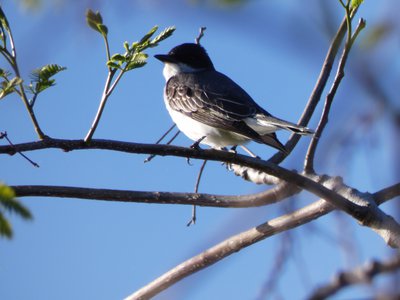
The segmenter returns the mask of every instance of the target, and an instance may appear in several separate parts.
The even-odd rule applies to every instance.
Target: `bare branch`
[[[323,91],[330,76],[334,61],[344,37],[346,32],[346,18],[344,18],[336,34],[333,39],[329,48],[317,81],[306,106],[301,117],[298,122],[299,125],[306,126],[314,113],[317,106],[320,100]],[[300,139],[300,136],[293,133],[285,145],[285,147],[289,153],[294,149]],[[285,159],[286,155],[280,152],[279,152],[269,159],[269,161],[278,164]]]
[[[282,232],[295,228],[318,218],[334,210],[334,206],[324,200],[319,200],[293,212],[271,220],[251,229],[235,235],[178,265],[155,280],[129,296],[125,300],[149,299],[184,278],[214,264],[228,256],[264,239]],[[325,184],[332,185],[338,184],[338,180],[327,180]],[[386,194],[385,189],[374,194],[379,195]],[[342,192],[349,193],[346,187],[342,188]],[[388,199],[384,198],[382,203]]]
[[[236,164],[227,164],[227,169],[233,171],[236,176],[240,176],[241,177],[245,180],[252,182],[256,184],[262,184],[271,185],[278,184],[282,181],[280,179],[274,176],[272,176],[262,171],[247,167]]]
[[[234,208],[255,207],[271,204],[298,193],[300,190],[286,183],[283,183],[275,187],[260,193],[245,195],[236,195],[228,196],[197,193],[156,192],[134,191],[123,190],[101,189],[58,186],[10,186],[15,192],[17,197],[51,197],[72,198],[93,200],[116,201],[121,202],[144,203],[171,204],[175,204],[194,205],[212,207],[230,207]]]
[[[21,152],[35,149],[56,148],[64,149],[65,151],[89,149],[99,149],[119,151],[129,153],[138,153],[155,154],[164,156],[168,155],[210,160],[238,164],[262,171],[312,193],[328,201],[338,208],[344,211],[352,216],[365,226],[375,227],[379,228],[382,220],[386,215],[375,207],[371,207],[371,200],[360,197],[354,201],[350,200],[353,194],[344,194],[345,197],[339,194],[335,191],[320,184],[320,178],[316,176],[312,179],[306,177],[266,161],[229,152],[212,149],[207,150],[186,148],[168,145],[154,145],[112,141],[106,140],[93,140],[88,144],[81,140],[71,140],[48,139],[41,141],[11,146],[0,146],[0,153],[7,153],[11,154],[17,151]],[[397,224],[392,220],[394,222],[389,230],[380,233],[390,245],[400,245],[400,229]],[[388,222],[385,225],[388,230]]]
[[[258,226],[231,237],[220,243],[193,257],[178,265],[155,280],[126,298],[125,300],[149,299],[184,278],[192,274],[212,265],[228,256],[237,252],[249,246],[266,238],[287,230],[300,226],[328,213],[333,210],[333,206],[324,200],[320,200],[294,212],[271,220]]]
[[[206,29],[206,27],[200,27],[199,31],[199,35],[195,38],[195,42],[196,44],[200,44],[200,41],[203,36],[204,36],[204,32]]]
[[[16,152],[20,155],[30,163],[34,166],[36,167],[40,167],[39,164],[38,164],[32,160],[24,154],[20,152]],[[10,146],[14,146],[14,145],[8,137],[7,132],[0,132],[0,139],[1,139],[5,138],[9,144]]]
[[[324,130],[328,122],[328,118],[333,101],[340,84],[344,76],[344,70],[347,60],[350,51],[354,41],[355,37],[357,37],[359,32],[365,27],[365,21],[361,18],[353,39],[350,35],[350,37],[346,43],[341,57],[339,63],[336,75],[334,81],[330,90],[326,98],[325,104],[323,110],[317,129],[311,141],[306,155],[305,162],[304,170],[308,173],[314,173],[314,162],[315,152],[318,145],[319,139],[321,138],[323,130]]]
[[[117,69],[115,69],[109,68],[108,74],[107,77],[102,95],[98,110],[91,126],[85,138],[85,142],[90,142],[95,131],[96,130],[100,120],[105,107],[106,103],[111,92],[112,91],[110,87],[113,78],[115,74]],[[107,52],[108,50],[108,42],[106,43],[107,47]],[[123,74],[122,70],[119,75]],[[107,39],[105,36],[105,40],[107,41]]]
[[[201,181],[202,175],[204,171],[207,161],[208,160],[204,160],[199,170],[199,171],[195,185],[194,192],[195,193],[197,194],[199,189],[199,186]],[[194,225],[196,222],[197,216],[196,211],[196,205],[193,205],[192,210],[192,214],[191,218],[187,224],[187,226]]]
[[[400,183],[398,183],[391,186],[381,190],[373,194],[372,195],[372,196],[377,204],[379,205],[389,200],[400,196]]]
[[[175,122],[161,137],[157,140],[155,144],[160,144],[160,143],[176,126]],[[167,142],[166,145],[170,145],[180,133],[179,129]],[[149,156],[143,161],[146,163],[150,162],[156,155],[153,154]]]
[[[366,264],[353,270],[342,272],[334,276],[331,282],[317,289],[308,299],[311,300],[320,300],[325,299],[333,295],[342,289],[350,285],[361,284],[367,284],[371,282],[376,275],[398,271],[400,268],[400,255],[397,255],[389,260],[381,262],[377,261],[373,261]]]

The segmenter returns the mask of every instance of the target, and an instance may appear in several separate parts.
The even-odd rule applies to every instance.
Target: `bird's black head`
[[[168,63],[175,63],[177,64],[182,63],[187,65],[195,69],[210,69],[214,70],[214,66],[205,49],[201,46],[197,44],[191,43],[186,43],[177,46],[172,49],[167,55],[155,55],[155,59],[156,58],[163,62]]]

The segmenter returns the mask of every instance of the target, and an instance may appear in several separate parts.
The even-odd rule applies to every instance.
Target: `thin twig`
[[[17,151],[17,153],[27,160],[29,162],[35,167],[41,167],[38,164],[26,156],[24,153]],[[7,132],[0,132],[0,139],[6,138],[4,139],[6,139],[10,146],[14,147],[14,145],[8,137]]]
[[[201,38],[204,36],[204,32],[206,29],[206,27],[200,27],[199,31],[199,35],[195,38],[195,43],[199,45],[200,43]]]
[[[326,56],[316,84],[310,96],[307,104],[298,122],[299,125],[306,126],[314,113],[317,106],[321,98],[322,94],[330,75],[334,61],[346,32],[346,18],[344,18],[340,25],[338,30],[332,41]],[[292,134],[287,142],[286,141],[285,147],[288,153],[292,151],[299,141],[301,136],[294,134]],[[281,152],[278,152],[269,159],[268,161],[272,162],[276,164],[280,164],[284,160],[287,155]],[[352,13],[351,17],[352,19],[357,10],[355,9]]]
[[[320,120],[314,135],[311,141],[306,155],[304,167],[305,172],[310,173],[314,173],[314,159],[317,146],[320,139],[322,135],[323,131],[327,124],[330,111],[334,98],[341,82],[344,76],[344,70],[347,60],[350,51],[354,41],[354,39],[350,36],[349,42],[345,46],[341,57],[339,63],[336,75],[334,81],[330,90],[326,98],[325,104],[323,110]],[[355,37],[357,37],[359,33],[365,26],[365,21],[362,19],[360,19],[355,33]]]
[[[176,126],[175,122],[159,139],[154,143],[156,144],[158,144],[176,127]]]
[[[258,156],[250,150],[250,149],[243,145],[240,145],[240,147],[252,157],[257,158],[258,158]]]
[[[108,40],[107,35],[102,34],[105,44],[106,52],[107,61],[110,61],[111,57],[110,53],[110,49]],[[109,72],[113,71],[111,66],[107,67],[109,68]]]
[[[195,186],[194,193],[197,194],[198,192],[201,179],[207,160],[204,160],[200,168],[197,178]],[[192,208],[192,214],[191,218],[187,224],[187,226],[193,225],[195,224],[197,219],[196,210],[196,205],[193,205]]]
[[[179,129],[170,139],[170,140],[167,141],[166,145],[170,145],[180,133]],[[175,126],[175,124],[155,143],[155,144],[159,144],[163,139]],[[150,155],[143,161],[146,163],[151,161],[157,155],[153,154],[151,155]]]
[[[96,129],[98,125],[107,101],[109,94],[109,90],[112,79],[114,76],[117,69],[111,69],[113,70],[109,70],[105,85],[102,96],[100,104],[94,120],[89,131],[84,139],[86,143],[90,142]]]
[[[34,113],[33,109],[30,104],[27,96],[25,90],[23,83],[22,82],[18,84],[19,90],[18,94],[22,100],[28,112],[34,127],[39,139],[43,140],[48,137],[42,131]],[[12,32],[10,27],[8,27],[7,31],[10,40],[11,54],[9,53],[7,49],[4,49],[3,56],[5,57],[13,69],[16,76],[17,77],[21,78],[19,69],[17,61],[17,53]],[[4,54],[9,54],[5,56]]]

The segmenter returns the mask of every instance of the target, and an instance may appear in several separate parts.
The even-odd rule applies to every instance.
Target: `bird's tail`
[[[288,130],[296,134],[305,135],[310,135],[314,133],[315,132],[311,129],[307,127],[298,125],[291,122],[287,121],[271,116],[265,116],[264,114],[263,118],[263,122],[264,121],[269,125],[275,126],[276,127],[280,129]]]

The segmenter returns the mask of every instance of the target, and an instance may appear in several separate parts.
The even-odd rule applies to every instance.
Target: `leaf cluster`
[[[4,79],[0,82],[0,100],[7,96],[8,95],[16,91],[16,87],[22,83],[22,79],[18,77],[14,77],[10,79],[11,73],[3,69],[0,69],[0,77]]]
[[[108,66],[112,68],[119,69],[127,71],[137,68],[143,67],[147,62],[148,55],[145,53],[143,51],[149,48],[156,47],[159,43],[172,35],[175,29],[176,28],[172,26],[165,29],[160,33],[156,37],[152,38],[155,33],[158,29],[158,26],[154,26],[154,27],[138,41],[132,43],[130,46],[128,42],[124,42],[125,53],[117,53],[111,56],[110,60],[107,63]]]
[[[37,69],[32,72],[32,81],[28,87],[29,91],[33,93],[34,94],[38,94],[48,88],[55,85],[55,79],[52,79],[53,76],[60,72],[64,70],[66,70],[66,68],[56,64],[48,64],[50,65],[46,65],[41,68]]]
[[[15,92],[24,99],[27,105],[33,106],[35,100],[38,94],[51,86],[55,85],[55,80],[50,77],[52,77],[59,72],[64,70],[67,68],[54,64],[47,65],[32,72],[32,82],[27,86],[23,86],[23,81],[21,77],[20,79],[14,43],[11,32],[11,28],[4,12],[0,5],[0,53],[7,61],[12,69],[15,76],[10,72],[0,68],[0,77],[3,81],[0,81],[0,99],[2,99],[6,96]],[[25,93],[25,88],[34,95],[32,100],[28,100]],[[7,40],[9,40],[10,45],[7,47]]]
[[[107,66],[115,70],[129,71],[133,69],[143,67],[147,62],[148,55],[142,51],[157,46],[162,41],[171,36],[175,29],[175,27],[168,27],[161,32],[156,37],[152,38],[155,33],[158,29],[158,26],[155,26],[138,41],[132,43],[130,46],[128,42],[124,43],[125,53],[117,53],[108,58]],[[95,12],[89,9],[86,14],[86,18],[88,26],[101,34],[105,40],[108,49],[108,39],[107,41],[108,30],[107,26],[103,23],[103,19],[99,11]]]

